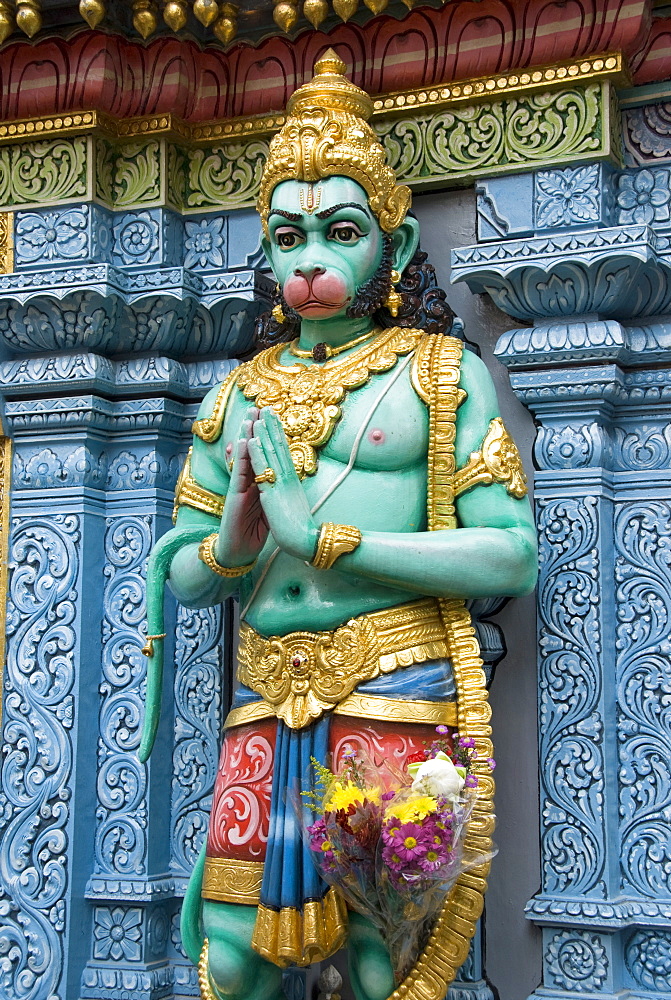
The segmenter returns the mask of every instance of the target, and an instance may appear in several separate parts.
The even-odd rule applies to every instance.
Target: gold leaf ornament
[[[237,17],[238,15],[238,8],[235,4],[224,2],[219,5],[220,16],[214,25],[213,30],[217,38],[225,45],[229,44],[237,35],[238,25]]]
[[[11,6],[4,0],[0,0],[0,44],[6,40],[14,29],[15,25]]]
[[[168,0],[163,11],[163,17],[166,24],[175,32],[182,30],[186,26],[188,15],[186,3],[182,0]]]
[[[217,0],[195,0],[193,7],[193,11],[194,15],[203,26],[208,27],[216,20],[219,14],[219,5]]]
[[[340,17],[343,22],[347,22],[356,12],[358,8],[358,0],[333,0],[333,8],[336,14]]]
[[[20,0],[16,7],[16,24],[19,29],[31,39],[40,29],[42,24],[41,8],[38,0]]]
[[[99,0],[80,0],[79,7],[79,12],[91,29],[95,29],[104,18],[106,14],[106,9],[104,3]]]
[[[156,7],[152,0],[134,0],[133,5],[133,25],[142,37],[146,39],[151,36],[157,27],[157,16]]]
[[[280,0],[274,5],[273,12],[273,19],[280,29],[285,32],[290,32],[298,20],[298,10],[295,4],[285,0]]]
[[[317,30],[321,24],[326,18],[328,14],[328,3],[324,0],[304,0],[303,9],[304,16],[312,25]]]

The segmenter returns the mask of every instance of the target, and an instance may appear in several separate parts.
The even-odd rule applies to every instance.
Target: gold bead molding
[[[608,80],[618,86],[629,86],[630,78],[622,53],[611,53],[596,57],[492,77],[466,80],[435,87],[394,93],[373,98],[372,121],[393,117],[416,108],[436,110],[455,105],[480,103],[487,100],[514,97],[518,94],[556,89],[561,86]],[[170,114],[124,119],[118,119],[104,113],[92,110],[56,116],[22,119],[0,123],[0,142],[5,144],[53,135],[94,134],[113,139],[134,139],[144,136],[160,136],[198,145],[221,141],[268,136],[279,130],[286,122],[285,114],[268,114],[200,123],[188,123]],[[3,0],[0,0],[0,35],[2,31]],[[233,8],[233,4],[222,3],[218,8]],[[150,0],[135,0],[148,6]]]

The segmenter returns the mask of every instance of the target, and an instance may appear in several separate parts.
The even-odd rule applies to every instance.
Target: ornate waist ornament
[[[408,354],[415,349],[422,335],[420,331],[392,328],[383,331],[369,344],[343,360],[327,362],[323,365],[281,364],[280,358],[287,346],[283,344],[268,349],[238,369],[237,384],[247,399],[254,400],[258,408],[271,406],[279,416],[285,432],[296,471],[302,477],[314,474],[317,468],[317,449],[329,439],[341,414],[340,404],[348,391],[364,385],[373,374],[385,372],[394,367],[400,355]]]
[[[283,637],[264,638],[247,624],[241,626],[238,654],[238,679],[261,696],[291,729],[301,729],[334,708],[350,694],[359,683],[393,671],[399,667],[447,656],[449,651],[437,600],[430,598],[356,617],[333,631],[291,633]]]

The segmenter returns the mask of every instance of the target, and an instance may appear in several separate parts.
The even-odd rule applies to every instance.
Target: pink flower
[[[421,825],[414,823],[407,823],[395,828],[390,839],[395,849],[395,853],[404,861],[411,861],[424,855],[430,844],[432,838]]]

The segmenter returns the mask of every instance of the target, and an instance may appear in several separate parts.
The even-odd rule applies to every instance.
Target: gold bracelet
[[[251,571],[256,564],[256,560],[249,564],[237,567],[228,568],[221,565],[216,559],[214,552],[214,545],[218,537],[218,532],[214,532],[205,538],[199,546],[198,555],[207,567],[220,576],[228,578],[234,578],[242,576]]]
[[[322,524],[316,552],[311,565],[318,569],[330,569],[339,557],[356,549],[361,544],[362,536],[358,528],[348,525],[341,525],[330,522]]]

